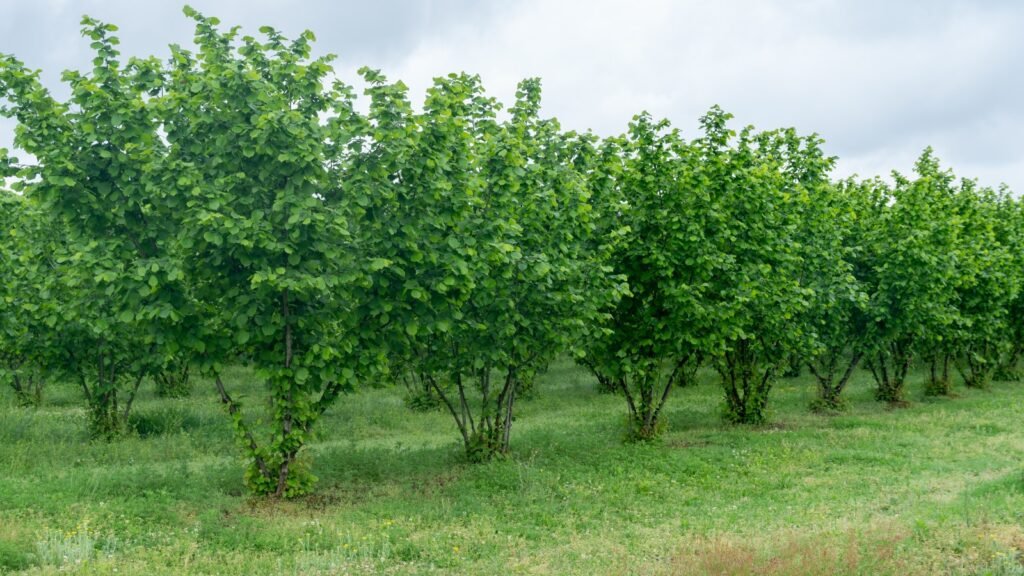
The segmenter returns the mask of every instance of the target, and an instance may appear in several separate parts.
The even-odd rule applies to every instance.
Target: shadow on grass
[[[307,498],[311,507],[322,507],[328,500],[338,503],[356,503],[370,500],[377,496],[395,491],[411,491],[418,494],[429,495],[445,487],[460,475],[467,465],[462,458],[461,445],[456,443],[454,436],[452,444],[446,446],[413,448],[399,445],[395,447],[359,447],[352,444],[317,448],[314,460],[314,472],[320,479],[314,496]]]
[[[133,431],[141,438],[146,438],[176,434],[191,430],[196,430],[211,425],[208,421],[192,411],[180,406],[164,407],[155,410],[139,411],[129,416],[128,423],[129,429]]]

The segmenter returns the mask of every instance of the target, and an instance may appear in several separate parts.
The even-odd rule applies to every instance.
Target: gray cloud
[[[514,2],[455,0],[373,2],[197,0],[192,4],[202,11],[251,30],[268,23],[292,35],[307,27],[317,33],[319,51],[339,54],[338,73],[347,81],[363,63],[379,67],[421,93],[435,76],[460,70],[480,73],[489,89],[504,100],[510,99],[519,78],[538,75],[545,80],[545,111],[560,118],[567,127],[613,134],[621,132],[632,115],[642,110],[670,118],[692,136],[698,117],[715,102],[737,115],[737,124],[753,123],[761,127],[790,126],[825,137],[828,151],[840,157],[839,173],[886,174],[893,168],[907,172],[924,146],[933,145],[942,159],[961,175],[979,177],[985,185],[1006,182],[1020,192],[1024,186],[1024,98],[1024,34],[1024,5],[1016,2],[841,0],[809,1],[718,1],[522,0]],[[44,71],[47,83],[55,87],[61,69],[88,66],[88,43],[78,37],[78,20],[83,12],[119,24],[125,53],[165,55],[167,43],[189,44],[192,29],[177,3],[118,0],[54,0],[30,3],[0,0],[0,52],[11,52]],[[11,124],[0,123],[0,147],[10,140]]]
[[[419,2],[405,2],[401,0],[377,0],[373,2],[333,2],[326,0],[285,2],[266,0],[190,0],[189,4],[208,16],[217,16],[227,26],[239,25],[253,34],[260,26],[270,25],[292,36],[306,29],[312,30],[319,38],[318,48],[324,53],[335,53],[345,62],[374,61],[381,65],[393,63],[410,50],[418,38],[432,31],[443,31],[466,21],[485,18],[495,3],[469,0],[427,0]],[[43,0],[36,2],[0,0],[0,12],[6,16],[0,23],[0,52],[15,54],[32,66],[43,68],[47,78],[57,79],[64,68],[88,66],[88,44],[79,35],[79,21],[84,14],[118,25],[122,51],[127,55],[166,55],[169,43],[190,44],[193,26],[182,13],[184,3],[163,1],[141,2],[130,0]]]

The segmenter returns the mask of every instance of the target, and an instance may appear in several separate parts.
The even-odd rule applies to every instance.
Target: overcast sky
[[[192,0],[191,4],[204,13],[253,33],[266,23],[293,35],[306,28],[316,32],[318,52],[338,54],[338,75],[354,84],[354,71],[363,64],[383,69],[390,78],[405,80],[418,99],[432,77],[459,70],[480,74],[488,91],[509,103],[519,78],[538,75],[543,79],[546,113],[558,117],[567,128],[592,129],[602,135],[620,134],[633,114],[643,110],[670,120],[692,138],[698,117],[715,103],[736,115],[736,125],[753,124],[762,129],[793,125],[802,132],[819,132],[829,153],[840,157],[838,174],[884,175],[893,169],[908,172],[920,151],[929,144],[961,176],[977,177],[986,185],[1008,184],[1020,195],[1024,185],[1024,1],[824,0],[691,1],[535,0],[508,1],[434,0],[330,1]],[[0,0],[0,53],[12,53],[32,67],[43,69],[46,84],[60,95],[60,70],[89,67],[89,42],[80,37],[78,21],[84,13],[118,25],[124,54],[166,56],[168,43],[191,44],[192,29],[178,2],[130,0]],[[0,147],[10,146],[13,124],[0,119]]]

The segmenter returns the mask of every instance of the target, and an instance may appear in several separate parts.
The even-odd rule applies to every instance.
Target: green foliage
[[[354,252],[347,224],[351,198],[339,193],[330,164],[335,146],[344,146],[349,136],[350,92],[343,84],[326,85],[330,57],[310,59],[312,34],[307,32],[290,42],[273,29],[263,28],[264,39],[238,36],[238,29],[220,32],[216,20],[185,9],[196,22],[196,54],[174,46],[168,86],[157,102],[167,135],[167,186],[175,191],[183,217],[175,251],[180,254],[197,310],[193,337],[185,342],[203,370],[212,374],[251,462],[246,482],[258,493],[289,497],[306,493],[315,480],[298,457],[317,419],[343,391],[353,386],[356,371],[365,368],[352,360],[358,319],[347,312],[354,287],[369,283]],[[267,383],[274,412],[268,440],[261,442],[218,375],[224,363],[240,356],[255,367],[257,377]]]
[[[366,200],[357,235],[379,275],[365,298],[369,327],[387,338],[395,371],[430,387],[454,418],[469,458],[480,461],[508,450],[514,405],[520,386],[587,331],[619,288],[602,262],[602,243],[594,241],[595,220],[586,182],[575,166],[592,155],[592,137],[563,133],[556,122],[539,118],[540,84],[532,80],[522,82],[507,121],[497,121],[498,103],[485,96],[477,77],[459,74],[437,79],[429,91],[421,113],[413,113],[402,84],[389,84],[377,71],[363,70],[371,102],[365,133],[372,134],[367,153],[355,158],[352,172],[341,178],[350,194]]]
[[[824,226],[822,219],[828,217],[820,204],[826,200],[830,187],[828,175],[835,159],[824,156],[817,136],[800,137],[793,129],[757,132],[748,126],[736,136],[726,125],[731,116],[714,107],[702,120],[704,135],[694,142],[700,162],[699,181],[704,182],[711,202],[713,227],[707,238],[722,256],[716,263],[704,294],[712,311],[710,320],[715,332],[709,352],[727,394],[723,414],[727,421],[739,423],[762,423],[767,417],[768,396],[776,376],[790,355],[808,350],[813,344],[813,334],[804,319],[814,293],[814,280],[804,275],[811,263],[828,256],[826,247],[810,238]]]
[[[32,565],[32,554],[22,546],[17,543],[0,539],[0,567],[5,573],[30,569]]]
[[[175,234],[172,206],[166,202],[166,187],[161,185],[161,161],[165,150],[151,98],[163,85],[159,61],[131,59],[124,66],[118,61],[113,26],[84,17],[82,34],[91,39],[95,56],[91,73],[66,72],[63,77],[72,90],[67,103],[55,101],[38,82],[38,75],[10,56],[0,57],[0,97],[11,104],[0,111],[18,120],[14,144],[35,157],[36,163],[19,169],[18,189],[43,209],[49,234],[40,252],[51,261],[41,265],[41,289],[58,296],[61,305],[52,307],[45,321],[51,328],[61,324],[46,347],[53,360],[52,366],[78,381],[90,405],[93,434],[108,438],[120,432],[142,378],[153,366],[154,350],[179,346],[174,331],[166,328],[188,311],[180,283],[181,271],[164,250]]]
[[[0,285],[0,384],[8,385],[13,389],[20,405],[37,406],[43,401],[43,392],[47,376],[47,359],[46,355],[48,327],[45,322],[52,306],[44,281],[45,272],[41,215],[29,200],[0,188],[0,277],[3,281]]]
[[[603,211],[617,216],[602,223],[602,233],[608,237],[622,236],[610,256],[609,265],[627,281],[629,292],[615,305],[602,331],[595,331],[588,345],[585,361],[605,387],[622,391],[628,408],[629,437],[640,440],[655,438],[662,428],[659,417],[675,384],[686,380],[700,363],[701,357],[707,350],[713,315],[705,294],[717,262],[723,260],[716,244],[707,241],[707,233],[714,226],[709,194],[702,189],[697,171],[700,160],[676,130],[671,130],[667,121],[655,122],[646,114],[635,117],[625,137],[607,142],[598,155],[592,181]]]
[[[187,357],[179,354],[166,362],[162,368],[153,374],[153,379],[156,385],[156,391],[159,396],[177,398],[187,397],[191,391],[191,384],[190,380],[191,368]]]
[[[1021,380],[1021,373],[1018,366],[1024,347],[1024,278],[1020,278],[1024,273],[1024,200],[1013,198],[1004,193],[1000,195],[998,206],[998,234],[1001,244],[1007,247],[1013,262],[1012,266],[1017,275],[1017,295],[1011,300],[1005,318],[1006,322],[1003,337],[1005,342],[1004,351],[993,377],[1004,380]]]
[[[870,188],[848,180],[821,190],[817,200],[808,209],[816,212],[813,229],[807,229],[803,240],[816,246],[816,256],[806,261],[803,272],[814,291],[809,306],[803,315],[813,338],[809,349],[805,351],[801,360],[806,363],[817,383],[818,395],[810,407],[815,411],[834,412],[844,410],[845,403],[841,395],[863,357],[869,323],[867,311],[867,271],[862,261],[864,257],[862,242],[866,227],[871,225]]]
[[[195,25],[195,47],[171,46],[170,59],[119,59],[114,26],[85,17],[81,25],[95,55],[91,71],[63,73],[71,95],[61,102],[14,56],[0,55],[0,114],[17,120],[14,144],[32,160],[24,165],[0,149],[0,377],[20,404],[37,405],[67,381],[84,396],[91,435],[112,440],[133,428],[139,440],[186,428],[190,419],[173,412],[130,418],[142,381],[153,379],[157,396],[189,403],[190,378],[209,379],[247,459],[244,481],[254,492],[288,499],[310,493],[316,480],[310,450],[317,421],[358,383],[405,383],[409,403],[428,419],[441,407],[455,420],[467,459],[481,462],[508,454],[517,398],[532,393],[553,360],[566,354],[595,375],[602,391],[620,393],[627,405],[628,437],[640,441],[671,434],[664,415],[671,390],[695,381],[703,365],[716,372],[725,392],[724,418],[733,423],[764,424],[777,374],[798,382],[803,364],[815,376],[814,410],[834,414],[850,405],[844,392],[862,361],[875,379],[877,399],[903,405],[914,360],[927,362],[926,394],[952,396],[953,369],[970,389],[1017,377],[1024,340],[1024,207],[1019,199],[955,177],[926,149],[910,177],[833,182],[820,138],[783,130],[730,129],[731,116],[715,106],[701,120],[701,134],[688,142],[666,122],[639,114],[620,138],[570,132],[542,114],[540,80],[524,79],[509,110],[485,93],[478,77],[463,73],[437,78],[419,108],[412,105],[405,85],[364,67],[368,107],[358,106],[355,89],[333,78],[332,56],[314,57],[312,32],[290,39],[268,26],[252,37],[186,7]],[[352,418],[394,418],[386,407],[369,402]],[[99,542],[53,536],[53,550]],[[228,378],[238,362],[255,383]]]
[[[868,313],[871,320],[864,349],[867,363],[878,384],[877,399],[894,404],[904,403],[906,377],[916,352],[926,351],[930,355],[942,354],[957,319],[954,288],[957,280],[958,225],[950,215],[954,199],[953,174],[942,170],[930,149],[922,154],[915,167],[917,178],[912,180],[894,172],[895,186],[890,187],[878,181],[865,184],[871,195],[871,224],[864,236],[862,247],[864,254],[861,264],[869,298]]]
[[[957,368],[968,387],[987,387],[1005,354],[1013,355],[1013,340],[1006,338],[1016,320],[1011,317],[1013,303],[1019,299],[1024,281],[1024,267],[1020,267],[1020,254],[1015,254],[1014,221],[1012,198],[981,187],[966,179],[957,192],[957,214],[961,230],[958,264],[959,277],[955,289],[957,308],[957,324],[950,340]]]
[[[657,419],[676,380],[685,382],[703,358],[709,358],[720,374],[726,392],[725,419],[739,423],[759,423],[765,421],[768,395],[777,374],[797,357],[818,349],[834,363],[843,355],[842,325],[860,299],[845,259],[843,221],[853,210],[827,180],[834,160],[823,155],[818,137],[800,137],[792,130],[757,132],[748,127],[737,135],[727,127],[729,115],[714,107],[702,120],[703,136],[688,144],[664,122],[654,123],[647,115],[635,118],[628,136],[606,145],[620,150],[621,163],[606,163],[596,182],[618,193],[607,196],[616,209],[618,225],[628,232],[611,257],[613,268],[628,279],[630,294],[617,305],[604,335],[594,340],[587,363],[602,382],[613,383],[625,393],[634,437],[647,438],[657,434]],[[813,299],[829,304],[817,318],[810,311]],[[829,386],[835,366],[827,369]]]

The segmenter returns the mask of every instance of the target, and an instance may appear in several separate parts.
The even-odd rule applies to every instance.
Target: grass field
[[[511,458],[482,465],[463,463],[454,425],[446,413],[413,413],[404,406],[400,389],[369,389],[343,399],[322,419],[312,451],[320,483],[314,496],[288,502],[252,499],[241,483],[242,464],[227,420],[207,383],[198,382],[195,396],[186,400],[158,399],[147,392],[138,402],[135,434],[110,444],[88,442],[83,405],[73,387],[53,387],[40,410],[16,408],[9,390],[0,391],[0,572],[107,574],[825,574],[1024,574],[1024,383],[997,383],[988,391],[959,390],[958,398],[925,401],[914,379],[911,407],[892,411],[872,400],[869,377],[859,373],[849,392],[851,410],[842,416],[819,416],[806,411],[814,390],[810,378],[781,380],[772,394],[773,424],[758,428],[726,426],[719,419],[721,391],[708,372],[698,386],[677,390],[666,411],[668,430],[661,441],[643,446],[622,443],[625,403],[618,397],[598,394],[590,377],[570,364],[556,365],[540,382],[537,396],[518,405]],[[235,389],[245,389],[247,373],[239,369],[229,375]],[[250,384],[251,403],[260,396]]]

